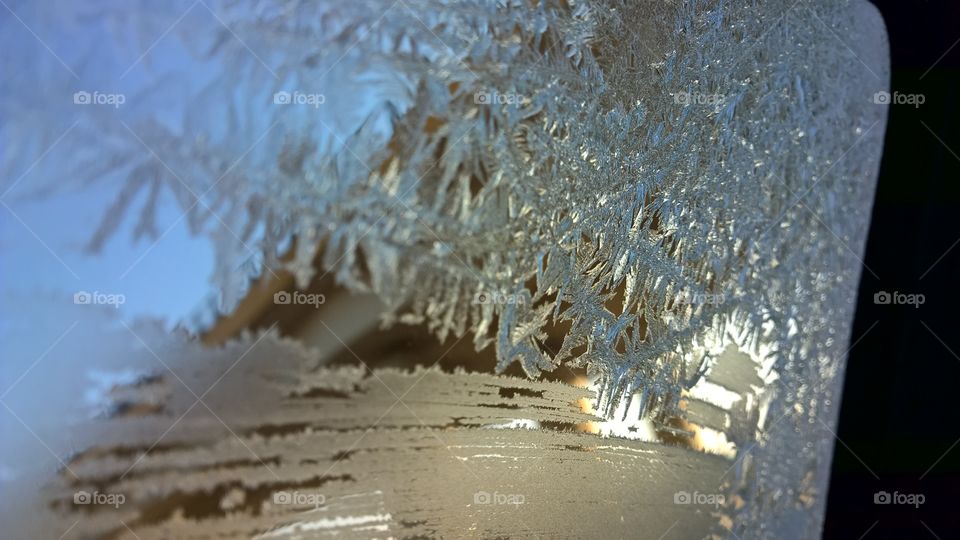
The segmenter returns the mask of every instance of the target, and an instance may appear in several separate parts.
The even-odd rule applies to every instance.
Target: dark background
[[[925,94],[923,106],[892,105],[864,263],[879,277],[864,269],[851,343],[857,342],[849,354],[824,529],[824,538],[960,538],[960,345],[956,312],[960,304],[955,283],[960,265],[960,101],[960,1],[872,0],[884,16],[890,41],[892,69],[891,91]],[[925,303],[919,307],[874,304],[874,294],[880,291],[925,294]],[[925,495],[922,506],[873,504],[875,492]]]

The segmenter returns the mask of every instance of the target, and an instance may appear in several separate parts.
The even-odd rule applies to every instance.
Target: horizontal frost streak
[[[546,535],[588,536],[603,528],[628,537],[641,527],[666,529],[679,518],[679,529],[693,535],[704,534],[717,520],[702,508],[672,504],[677,489],[719,492],[727,459],[649,442],[621,440],[612,445],[591,434],[551,429],[483,429],[504,423],[515,411],[482,406],[492,398],[518,402],[525,417],[550,425],[573,425],[600,419],[580,411],[580,401],[593,395],[588,389],[484,374],[446,373],[435,370],[400,371],[313,367],[272,336],[264,337],[247,366],[221,379],[225,392],[211,392],[209,405],[234,433],[197,409],[169,428],[195,399],[170,377],[152,377],[149,384],[118,389],[125,400],[168,395],[163,412],[98,420],[83,429],[91,438],[88,448],[70,461],[80,480],[62,476],[48,491],[50,520],[37,526],[65,528],[81,517],[75,532],[105,537],[122,536],[121,519],[143,538],[199,538],[212,534],[296,538],[337,534],[341,538],[365,538],[374,532],[395,536],[461,536],[465,530],[479,536],[507,535],[520,529]],[[186,383],[200,388],[219,377],[234,358],[229,345],[225,351],[207,351],[182,361],[196,367]],[[74,492],[124,493],[127,502],[119,508],[71,505]],[[288,432],[264,429],[286,415],[295,416],[297,428]],[[636,510],[611,525],[606,518],[626,508],[659,508],[655,515]],[[160,443],[144,456],[148,446],[169,429]],[[576,518],[561,524],[555,515]],[[304,385],[321,391],[304,394]],[[394,397],[406,393],[401,404]],[[282,492],[285,505],[275,498]]]
[[[267,538],[291,536],[296,533],[332,529],[339,529],[374,523],[389,522],[393,517],[389,514],[376,514],[376,515],[341,517],[305,521],[300,523],[293,524],[260,536],[257,538]],[[372,530],[385,531],[390,530],[388,525],[378,525]]]

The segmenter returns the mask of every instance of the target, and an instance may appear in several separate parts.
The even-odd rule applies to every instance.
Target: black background
[[[864,262],[876,276],[864,268],[851,342],[856,344],[849,353],[824,529],[824,538],[960,538],[960,347],[956,313],[960,306],[955,280],[960,272],[960,108],[960,1],[873,0],[884,16],[890,41],[892,69],[891,91],[925,94],[923,106],[891,105],[877,194]],[[925,294],[925,303],[919,307],[874,304],[874,294],[881,291]],[[925,495],[921,507],[873,504],[875,492]]]

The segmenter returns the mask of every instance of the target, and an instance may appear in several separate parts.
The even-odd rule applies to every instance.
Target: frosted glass
[[[820,534],[845,359],[886,118],[876,95],[888,88],[886,37],[879,15],[865,2],[588,2],[189,2],[14,2],[0,20],[4,57],[2,145],[4,239],[0,249],[25,256],[3,262],[15,278],[5,285],[3,397],[2,518],[20,534],[156,538],[235,537],[560,536],[807,538]],[[246,335],[216,349],[194,338],[256,291],[254,281],[292,273],[290,304],[321,274],[377,305],[383,325],[424,325],[439,341],[464,338],[497,356],[492,373],[443,372],[426,356],[415,371],[328,365],[329,355],[272,332]],[[210,276],[208,290],[191,281],[170,300],[123,306],[153,292],[124,280],[140,267]],[[174,230],[204,240],[205,256],[148,256]],[[143,257],[121,264],[110,258],[111,246],[132,237]],[[33,273],[55,267],[54,292],[36,294]],[[64,209],[63,196],[93,197],[95,208]],[[99,270],[78,272],[80,253],[103,257]],[[313,299],[322,317],[358,318]],[[571,368],[586,371],[578,381],[550,378]],[[20,215],[50,219],[39,233]],[[555,329],[564,328],[559,348],[545,346]],[[200,306],[183,317],[184,297]]]

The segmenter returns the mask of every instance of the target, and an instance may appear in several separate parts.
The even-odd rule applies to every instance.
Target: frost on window
[[[280,537],[492,537],[542,535],[653,537],[813,537],[819,534],[845,355],[886,114],[870,97],[887,86],[885,35],[877,14],[863,2],[535,2],[531,1],[151,2],[13,2],[0,20],[4,59],[0,166],[5,236],[40,242],[74,277],[69,294],[6,290],[9,306],[30,304],[23,314],[4,308],[5,355],[18,359],[4,372],[3,430],[19,442],[4,451],[0,479],[17,532],[104,538]],[[175,331],[154,317],[127,318],[117,295],[137,265],[200,268],[195,258],[143,260],[179,227],[209,240],[211,288]],[[113,293],[89,292],[58,250],[99,256],[131,238],[144,253],[118,277]],[[19,205],[106,192],[111,200],[84,209],[87,229],[49,228],[59,239],[52,247],[19,212]],[[34,367],[57,371],[28,392],[19,384]],[[460,340],[474,351],[477,364],[444,365],[443,356],[467,357]],[[434,343],[412,350],[399,345],[420,330]]]

